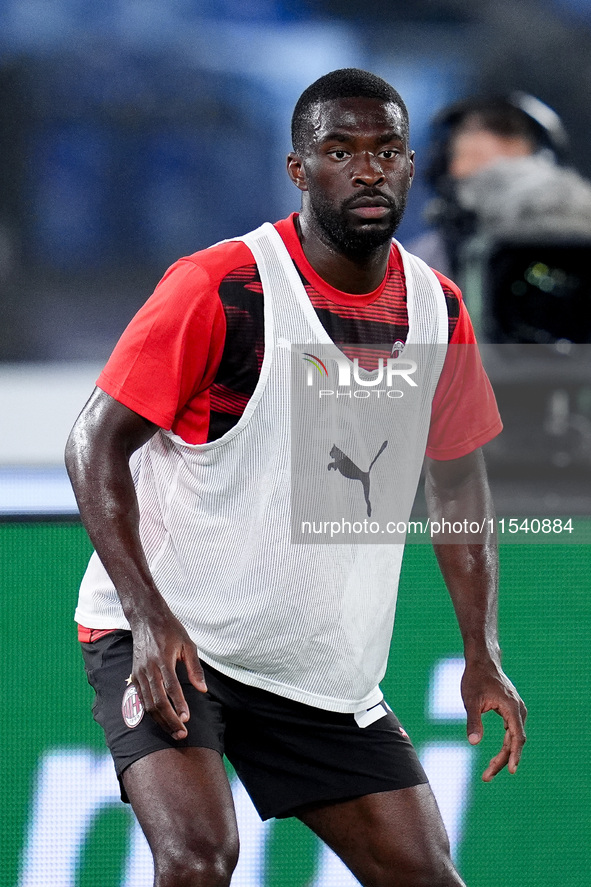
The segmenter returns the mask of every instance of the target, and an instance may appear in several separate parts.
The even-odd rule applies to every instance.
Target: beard
[[[355,257],[365,257],[391,240],[401,221],[406,207],[407,194],[400,195],[397,201],[389,199],[390,215],[376,222],[362,222],[357,228],[347,215],[348,206],[362,195],[355,195],[336,207],[328,201],[323,192],[316,192],[309,189],[309,206],[311,213],[329,245],[336,247],[339,252]],[[376,195],[369,189],[363,196],[371,197]]]

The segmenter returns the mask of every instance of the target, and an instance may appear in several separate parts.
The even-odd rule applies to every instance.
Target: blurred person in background
[[[568,138],[559,115],[538,99],[521,91],[499,97],[473,97],[455,103],[441,111],[434,119],[427,178],[436,195],[427,207],[426,219],[432,228],[407,245],[411,251],[447,275],[457,277],[462,285],[462,266],[466,245],[477,236],[491,240],[579,240],[591,237],[591,184],[576,171],[564,165],[568,146]]]

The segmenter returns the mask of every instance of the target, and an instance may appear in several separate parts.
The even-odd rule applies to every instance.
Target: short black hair
[[[355,68],[345,68],[333,71],[319,78],[304,91],[297,102],[292,116],[291,129],[293,148],[298,153],[303,153],[308,145],[308,126],[311,109],[319,103],[346,98],[372,98],[397,105],[402,112],[405,130],[403,134],[408,140],[409,128],[409,117],[405,103],[397,91],[383,79],[367,71]]]

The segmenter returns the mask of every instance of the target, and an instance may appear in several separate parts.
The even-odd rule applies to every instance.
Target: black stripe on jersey
[[[235,425],[242,413],[257,384],[264,354],[264,320],[262,288],[256,263],[237,269],[222,280],[218,290],[226,318],[226,337],[221,361],[210,394],[211,402],[208,440],[216,440]],[[236,391],[235,403],[230,406],[227,399]]]

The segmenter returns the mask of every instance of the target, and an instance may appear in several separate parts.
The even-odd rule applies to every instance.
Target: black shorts
[[[373,707],[367,715],[341,714],[306,705],[234,680],[202,662],[209,691],[204,695],[189,683],[184,665],[180,663],[177,670],[191,714],[187,723],[188,737],[177,742],[144,713],[134,687],[127,684],[132,668],[132,641],[130,632],[118,630],[90,643],[81,643],[88,679],[96,694],[93,710],[95,720],[103,727],[121,785],[122,800],[128,801],[120,776],[130,764],[151,752],[172,747],[209,747],[227,756],[245,787],[262,819],[294,815],[300,807],[418,785],[428,781],[411,742],[393,713],[384,702]],[[358,722],[373,721],[362,727]]]

